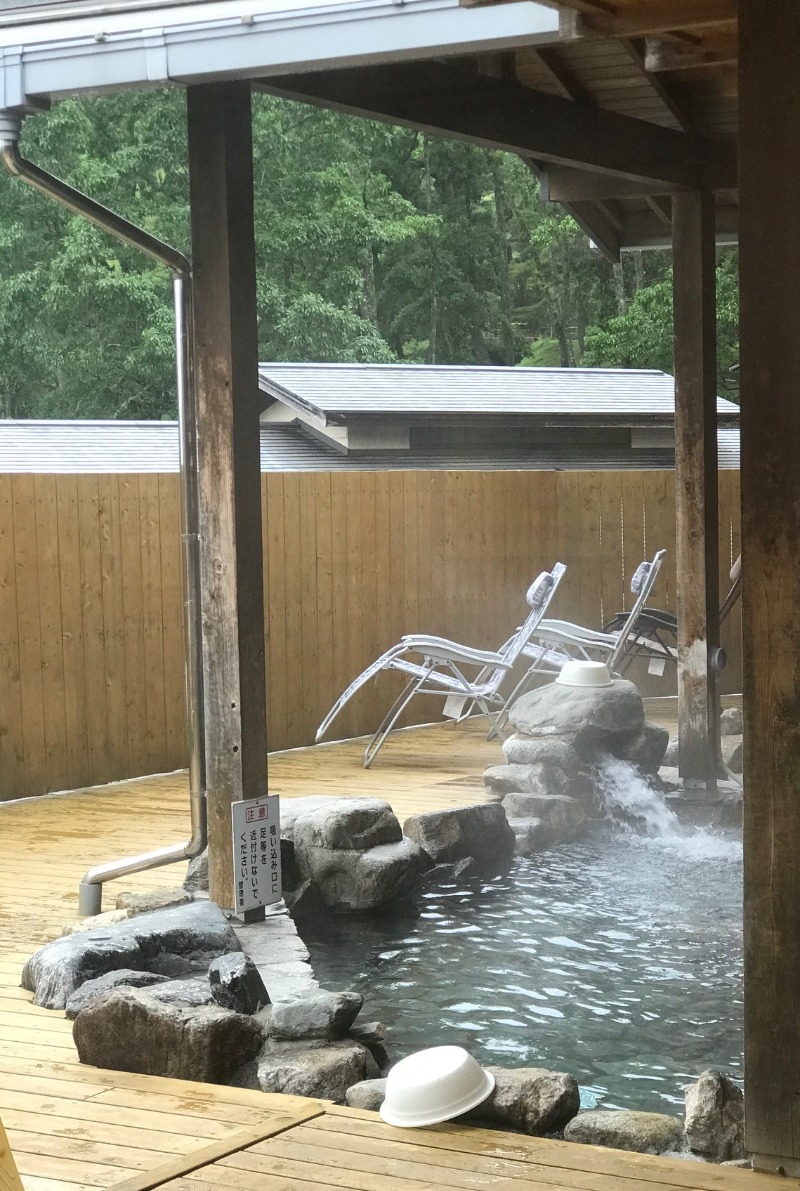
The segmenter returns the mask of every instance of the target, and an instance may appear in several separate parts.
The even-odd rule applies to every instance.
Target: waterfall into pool
[[[337,916],[300,925],[318,977],[325,988],[359,990],[365,1001],[362,1017],[386,1022],[393,1059],[430,1045],[465,1045],[480,1062],[505,1066],[541,1066],[573,1073],[581,1085],[584,1106],[622,1107],[668,1112],[683,1100],[683,1088],[709,1065],[740,1077],[742,1064],[741,845],[738,834],[684,830],[661,798],[623,763],[610,760],[602,766],[601,788],[608,818],[585,839],[516,862],[508,873],[491,880],[441,886],[420,896],[416,904],[389,917]]]

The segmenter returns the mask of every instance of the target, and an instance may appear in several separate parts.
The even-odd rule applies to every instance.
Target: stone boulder
[[[661,763],[662,767],[677,768],[679,764],[679,740],[677,736],[675,737],[670,737],[664,756]]]
[[[486,769],[483,776],[484,784],[490,792],[502,798],[507,795],[517,793],[532,793],[534,788],[533,777],[533,766],[522,764],[494,765]]]
[[[744,1099],[742,1091],[730,1078],[715,1070],[707,1070],[685,1091],[685,1130],[687,1143],[693,1152],[712,1162],[738,1161],[745,1158],[744,1135]]]
[[[386,1086],[386,1078],[364,1080],[347,1089],[345,1095],[345,1103],[350,1107],[368,1111],[378,1111],[385,1098]]]
[[[670,741],[668,729],[646,721],[643,727],[641,733],[630,742],[618,746],[616,753],[618,757],[631,763],[646,774],[655,775],[663,763]]]
[[[604,752],[616,755],[618,750],[631,744],[641,735],[645,722],[643,702],[639,691],[631,681],[618,679],[603,687],[579,687],[563,686],[555,682],[523,695],[510,708],[509,720],[516,733],[534,740],[557,739],[572,745],[581,759],[591,761]]]
[[[208,978],[205,974],[171,979],[162,984],[150,988],[151,997],[163,1004],[183,1008],[198,1008],[215,1004]]]
[[[21,978],[22,987],[34,993],[34,1003],[45,1008],[64,1009],[70,996],[85,982],[119,969],[145,970],[167,976],[181,976],[207,969],[210,960],[226,952],[240,950],[238,940],[219,907],[209,902],[194,902],[188,905],[135,916],[101,930],[96,929],[57,939],[38,950],[26,963]]]
[[[551,832],[542,820],[535,818],[508,819],[515,838],[515,851],[517,855],[528,858],[548,848],[552,842]]]
[[[317,886],[326,907],[354,910],[374,910],[407,896],[416,885],[420,874],[430,868],[430,861],[419,846],[410,839],[403,838],[399,843],[381,845],[362,851],[308,847],[297,850],[298,860],[305,877]]]
[[[587,1144],[604,1146],[641,1153],[658,1154],[680,1151],[683,1145],[683,1124],[681,1120],[663,1114],[625,1110],[600,1110],[581,1112],[571,1120],[564,1130],[565,1140]]]
[[[366,851],[375,847],[400,842],[403,834],[400,824],[389,803],[380,799],[362,798],[326,798],[324,804],[297,816],[293,821],[292,840],[302,869],[302,854],[311,849]]]
[[[730,734],[721,739],[721,751],[723,759],[728,769],[733,773],[741,774],[743,771],[743,736]]]
[[[720,731],[722,736],[735,735],[741,736],[743,732],[743,714],[740,708],[735,707],[726,709],[721,713],[720,722]]]
[[[502,807],[499,803],[487,803],[415,815],[406,820],[403,827],[404,833],[420,847],[435,864],[454,862],[471,856],[483,868],[501,867],[507,864],[514,852],[515,839]]]
[[[359,994],[351,992],[335,993],[322,990],[302,998],[274,1006],[271,1016],[269,1028],[270,1038],[284,1040],[301,1040],[318,1039],[328,1041],[339,1041],[347,1035],[363,1005],[363,999]]]
[[[257,1058],[244,1064],[235,1073],[230,1081],[236,1086],[257,1090],[332,1100],[343,1105],[348,1088],[365,1080],[366,1050],[358,1043],[350,1039],[325,1044],[310,1042],[281,1042],[269,1041]]]
[[[132,916],[187,904],[192,901],[192,895],[181,887],[141,893],[123,892],[116,897],[116,909],[128,910],[128,916]]]
[[[74,1019],[79,1012],[100,996],[114,988],[122,986],[133,988],[142,988],[164,983],[168,981],[167,977],[149,972],[130,969],[119,969],[83,983],[67,1000],[65,1011],[66,1019]]]
[[[255,963],[242,952],[235,952],[220,957],[211,962],[208,972],[208,981],[214,1002],[223,1008],[244,1014],[253,1014],[270,1004],[270,998],[259,970]]]
[[[508,794],[501,803],[509,821],[532,819],[540,820],[544,826],[550,842],[570,841],[578,837],[586,827],[586,817],[583,805],[575,799],[565,795],[525,794]]]
[[[291,917],[295,920],[316,915],[326,908],[321,893],[313,881],[304,880],[294,889],[284,891],[284,902]]]
[[[539,1136],[563,1130],[579,1111],[580,1099],[578,1084],[571,1075],[537,1068],[508,1069],[488,1067],[495,1078],[495,1088],[488,1098],[466,1115],[466,1119],[480,1121],[521,1131],[530,1135]]]
[[[357,1022],[349,1028],[348,1036],[365,1047],[375,1064],[378,1074],[382,1077],[386,1076],[392,1064],[386,1045],[387,1030],[385,1025],[380,1022],[357,1023]]]
[[[98,1067],[201,1082],[225,1083],[236,1069],[256,1057],[263,1043],[262,1029],[255,1019],[216,1007],[186,1009],[163,1004],[152,996],[150,990],[118,988],[104,994],[78,1013],[73,1026],[73,1036],[81,1062]]]
[[[196,892],[207,892],[209,888],[208,848],[190,861],[186,876],[183,883],[183,890],[192,895]]]

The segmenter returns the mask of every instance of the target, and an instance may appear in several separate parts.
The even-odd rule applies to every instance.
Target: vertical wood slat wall
[[[342,688],[372,659],[407,632],[422,631],[496,648],[525,614],[524,593],[533,576],[559,559],[569,567],[552,609],[554,615],[596,627],[630,604],[629,579],[643,557],[666,545],[669,558],[651,603],[674,611],[674,475],[665,472],[357,472],[268,474],[263,476],[269,748],[277,749],[312,743],[316,726]],[[178,768],[185,764],[178,487],[175,475],[0,475],[0,801]],[[727,592],[729,567],[739,552],[739,472],[720,472],[721,593]],[[335,726],[337,738],[369,732],[396,687],[398,676],[384,675],[346,709]],[[723,689],[741,690],[740,611],[736,606],[722,636],[730,658]],[[673,678],[648,679],[642,666],[631,675],[651,694],[673,694]],[[441,702],[419,700],[415,721],[438,718]]]

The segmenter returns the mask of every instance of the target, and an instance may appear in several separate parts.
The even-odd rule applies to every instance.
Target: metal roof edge
[[[113,89],[238,78],[265,78],[272,74],[323,69],[335,63],[340,66],[481,52],[558,40],[558,13],[531,0],[490,9],[461,7],[458,0],[358,0],[330,5],[311,4],[278,13],[266,0],[221,0],[214,4],[198,5],[192,21],[188,7],[148,10],[123,14],[105,11],[60,22],[56,11],[50,20],[23,27],[0,27],[0,107],[29,109],[36,99]]]

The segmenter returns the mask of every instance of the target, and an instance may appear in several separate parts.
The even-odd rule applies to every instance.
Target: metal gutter
[[[463,9],[457,0],[345,0],[338,3],[271,4],[266,0],[219,0],[215,3],[110,13],[105,5],[92,14],[61,21],[60,13],[30,25],[0,28],[0,103],[4,108],[25,109],[44,98],[172,82],[195,83],[234,78],[255,78],[331,67],[479,53],[555,41],[559,39],[558,12],[529,0],[492,8]]]
[[[59,204],[80,215],[119,240],[141,251],[172,271],[176,335],[176,364],[179,424],[181,495],[181,539],[183,548],[185,676],[189,759],[191,836],[186,842],[96,866],[85,874],[79,885],[79,913],[84,916],[99,913],[102,905],[102,886],[105,881],[197,856],[207,844],[205,772],[205,737],[202,683],[200,618],[199,523],[197,487],[197,418],[192,366],[192,329],[191,264],[181,253],[22,157],[18,145],[22,119],[16,113],[0,112],[0,159],[8,171]]]

